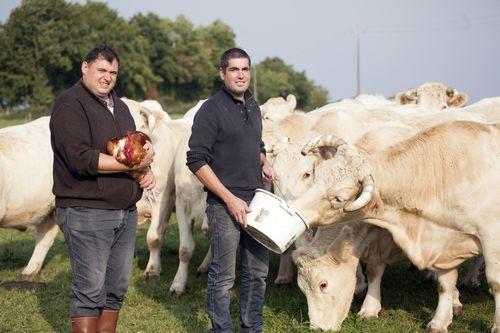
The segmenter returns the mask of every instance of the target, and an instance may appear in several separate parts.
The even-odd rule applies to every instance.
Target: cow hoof
[[[21,274],[24,276],[32,276],[36,275],[40,272],[41,266],[42,265],[35,265],[31,266],[26,266],[23,270]]]
[[[169,290],[172,295],[175,294],[176,296],[180,296],[184,294],[186,290],[186,286],[181,285],[177,284],[172,284],[172,285]]]
[[[443,329],[443,328],[436,327],[434,323],[432,323],[432,322],[428,324],[427,327],[426,331],[429,333],[446,333],[448,332],[446,328]]]
[[[274,283],[277,285],[283,285],[290,284],[292,281],[292,277],[288,276],[279,276],[275,279]]]
[[[142,281],[151,281],[158,280],[160,276],[159,274],[150,272],[145,272],[142,277]]]
[[[208,272],[208,268],[204,266],[201,266],[197,268],[197,277],[198,277],[202,274],[204,274]]]
[[[365,320],[378,320],[378,311],[375,312],[366,310],[365,309],[361,309],[357,314],[357,316]]]
[[[453,306],[453,315],[456,316],[460,316],[462,312],[462,306]]]

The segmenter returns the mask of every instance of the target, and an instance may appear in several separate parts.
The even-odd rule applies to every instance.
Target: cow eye
[[[306,172],[302,175],[302,179],[308,179],[311,175],[311,173],[307,172]]]
[[[319,286],[319,288],[321,292],[325,292],[326,289],[328,285],[328,282],[326,281],[322,281]]]

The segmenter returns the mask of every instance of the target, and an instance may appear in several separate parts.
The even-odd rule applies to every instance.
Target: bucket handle
[[[278,184],[278,181],[276,180],[272,182],[276,187],[281,195],[281,197],[283,200],[280,205],[291,215],[293,215],[297,212],[292,208],[294,207],[290,206],[285,198],[285,197]],[[286,208],[285,206],[286,204]]]

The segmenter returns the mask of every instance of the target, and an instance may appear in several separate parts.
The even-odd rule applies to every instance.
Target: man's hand
[[[143,188],[147,190],[151,190],[155,187],[156,183],[156,179],[150,167],[148,167],[147,172],[141,175],[141,177],[138,181],[141,188]]]
[[[246,203],[246,202],[233,195],[233,196],[230,200],[226,202],[228,208],[230,212],[236,219],[238,223],[244,227],[248,226],[247,225],[246,213],[250,212],[251,210]]]
[[[140,169],[144,167],[149,166],[153,161],[155,153],[154,150],[152,143],[150,141],[146,141],[146,142],[143,147],[146,152],[146,155],[142,161],[138,168]]]
[[[271,181],[277,180],[277,175],[275,171],[269,162],[265,159],[264,158],[264,162],[262,166],[262,173],[266,180]]]

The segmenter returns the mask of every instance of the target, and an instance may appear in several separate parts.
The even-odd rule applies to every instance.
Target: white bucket
[[[285,201],[277,196],[267,191],[258,188],[250,205],[251,211],[246,215],[247,219],[247,226],[245,231],[261,244],[273,252],[280,254],[284,252],[309,226],[301,216]]]

